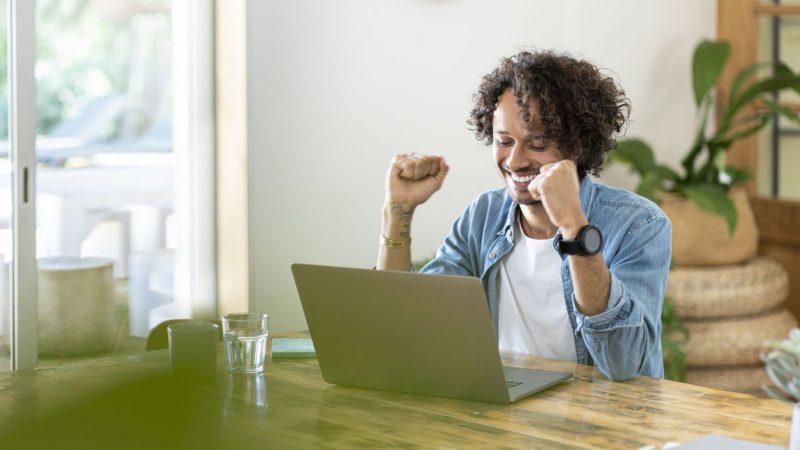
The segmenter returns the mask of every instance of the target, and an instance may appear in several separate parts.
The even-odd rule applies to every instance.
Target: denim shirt
[[[663,365],[661,343],[661,307],[671,255],[672,226],[661,209],[654,203],[633,193],[594,182],[585,175],[580,184],[580,199],[582,208],[589,222],[599,227],[604,239],[602,255],[611,275],[608,309],[594,316],[585,316],[576,306],[567,256],[562,257],[561,274],[567,311],[574,333],[577,362],[584,364],[593,364],[611,380],[624,380],[639,375],[663,378]],[[484,193],[471,203],[457,220],[434,258],[421,271],[427,273],[438,273],[480,277],[484,287],[490,313],[496,332],[498,325],[499,261],[512,250],[514,243],[514,224],[519,208],[504,189]]]

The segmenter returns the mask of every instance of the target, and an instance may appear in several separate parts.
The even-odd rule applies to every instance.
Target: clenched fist
[[[550,220],[554,225],[561,229],[565,238],[572,239],[582,227],[588,223],[581,207],[579,194],[580,184],[575,163],[570,160],[566,159],[554,163],[543,165],[540,169],[539,173],[529,184],[527,189],[533,199],[541,201]]]
[[[386,177],[386,195],[385,204],[390,205],[402,205],[406,210],[410,210],[427,201],[431,195],[440,189],[449,169],[443,157],[439,156],[431,156],[412,153],[408,154],[397,155],[393,158]]]

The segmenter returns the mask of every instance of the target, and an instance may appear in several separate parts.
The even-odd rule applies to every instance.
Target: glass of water
[[[222,322],[227,363],[229,371],[235,373],[258,373],[263,371],[265,361],[268,332],[268,315],[261,313],[231,313],[222,316]]]

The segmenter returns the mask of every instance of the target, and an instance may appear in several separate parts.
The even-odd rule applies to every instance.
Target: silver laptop
[[[512,402],[571,378],[573,373],[506,367],[502,365],[482,285],[478,278],[294,264],[292,270],[322,374],[326,382],[340,385],[504,403]]]

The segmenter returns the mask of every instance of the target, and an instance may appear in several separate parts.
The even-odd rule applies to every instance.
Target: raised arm
[[[395,155],[387,172],[385,189],[386,195],[382,211],[382,234],[380,238],[377,266],[377,270],[393,270],[408,271],[411,266],[411,236],[410,232],[412,216],[417,206],[425,202],[440,188],[449,169],[443,157],[412,154]]]

